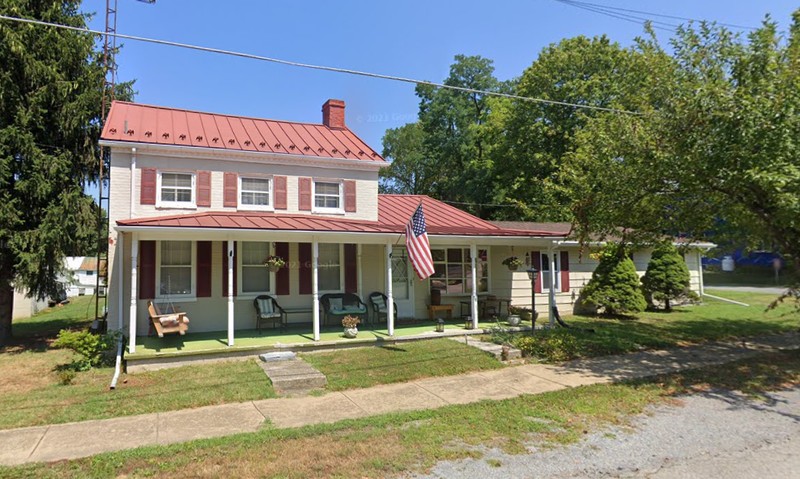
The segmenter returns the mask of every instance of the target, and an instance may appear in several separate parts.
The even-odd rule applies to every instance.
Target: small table
[[[447,318],[452,320],[453,304],[443,304],[441,305],[428,305],[428,312],[429,320],[434,320],[437,312],[443,311],[447,313]]]
[[[288,316],[294,314],[309,314],[313,313],[313,308],[284,308],[284,312],[286,313],[287,317],[287,325],[288,323]]]

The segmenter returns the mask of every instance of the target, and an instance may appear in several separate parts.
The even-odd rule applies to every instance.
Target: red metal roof
[[[481,219],[455,207],[424,195],[400,195],[386,194],[378,196],[379,223],[386,225],[391,225],[404,231],[405,227],[418,205],[422,203],[428,232],[432,234],[451,235],[484,235],[507,236],[560,236],[554,232],[545,230],[539,231],[517,228],[503,228]]]
[[[383,162],[383,158],[348,128],[336,129],[319,124],[291,122],[208,113],[187,110],[114,101],[103,129],[100,139],[107,140],[157,144],[298,155],[311,157],[336,158]]]
[[[267,230],[376,233],[403,234],[407,223],[417,206],[422,202],[428,231],[430,235],[497,236],[560,236],[551,232],[542,232],[501,228],[449,205],[426,196],[406,195],[378,195],[379,221],[369,221],[304,215],[252,212],[208,212],[178,215],[120,220],[116,222],[120,226],[178,228],[210,228]]]

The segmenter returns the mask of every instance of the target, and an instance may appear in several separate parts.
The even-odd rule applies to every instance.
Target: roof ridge
[[[116,100],[111,103],[117,103],[140,107],[153,108],[161,110],[177,111],[217,116],[221,116],[229,118],[235,118],[265,121],[280,123],[286,123],[308,125],[319,126],[334,130],[321,123],[308,122],[289,120],[281,120],[269,118],[257,117],[246,115],[239,115],[227,113],[222,113],[167,106]],[[345,125],[345,129],[352,131]],[[342,129],[334,129],[338,130]]]

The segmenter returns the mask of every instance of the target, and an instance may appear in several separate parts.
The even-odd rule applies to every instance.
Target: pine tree
[[[653,307],[653,301],[663,301],[667,311],[671,311],[671,301],[690,296],[690,277],[688,267],[676,248],[672,243],[665,243],[657,246],[654,250],[646,272],[642,280],[643,288],[649,304]]]
[[[26,290],[33,296],[42,298],[56,293],[64,256],[74,252],[87,237],[96,237],[95,203],[84,192],[84,185],[97,178],[99,151],[97,142],[100,128],[100,114],[104,75],[100,54],[95,49],[95,38],[85,33],[3,20],[0,24],[0,133],[0,346],[12,336],[11,323],[14,287]],[[37,1],[3,0],[0,4],[0,13],[14,17],[30,18],[82,28],[86,27],[87,16],[79,12],[80,1],[41,0]],[[120,89],[130,92],[130,83]]]
[[[640,287],[639,278],[633,262],[627,255],[625,247],[621,245],[609,245],[600,255],[600,262],[593,274],[591,279],[581,293],[581,299],[584,304],[596,307],[608,315],[615,315],[635,313],[644,311],[646,307],[646,302]]]

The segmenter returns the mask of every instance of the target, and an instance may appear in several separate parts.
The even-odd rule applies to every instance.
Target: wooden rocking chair
[[[156,303],[148,300],[148,310],[152,327],[156,332],[159,338],[163,338],[164,334],[177,333],[184,336],[188,329],[189,319],[184,312],[174,311],[170,313],[162,312]]]

